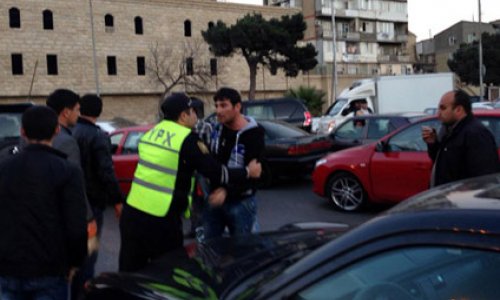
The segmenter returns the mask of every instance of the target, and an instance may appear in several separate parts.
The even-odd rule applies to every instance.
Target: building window
[[[105,31],[108,32],[113,32],[114,30],[114,17],[110,14],[106,14],[104,18],[105,24]]]
[[[134,18],[135,29],[135,33],[138,35],[142,35],[143,33],[143,22],[141,17],[138,16]]]
[[[216,76],[217,74],[217,60],[216,58],[212,58],[211,60],[210,58],[210,72],[211,76]]]
[[[13,7],[9,9],[9,24],[10,28],[20,28],[21,26],[20,11],[18,8],[14,7]]]
[[[192,76],[194,72],[193,71],[193,59],[192,57],[188,57],[186,60],[186,75],[191,76]]]
[[[117,75],[117,71],[116,56],[107,56],[107,65],[108,75]]]
[[[44,10],[43,13],[43,29],[46,30],[52,30],[54,29],[53,24],[53,13],[49,10]]]
[[[454,36],[450,36],[448,40],[449,44],[449,46],[452,46],[456,44],[456,38]]]
[[[140,77],[141,76],[145,75],[145,57],[141,56],[137,57],[137,73]]]
[[[48,54],[46,58],[47,60],[47,74],[50,75],[58,75],[58,68],[57,55],[54,55]]]
[[[23,75],[23,61],[22,54],[12,54],[11,56],[12,74],[15,75]]]
[[[191,22],[190,20],[186,20],[184,23],[184,36],[187,37],[191,37]]]

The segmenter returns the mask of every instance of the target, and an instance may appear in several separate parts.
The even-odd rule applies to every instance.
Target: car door
[[[398,202],[406,198],[429,188],[430,177],[432,166],[432,162],[427,153],[427,146],[421,137],[421,126],[430,126],[439,131],[440,124],[437,119],[433,119],[413,124],[386,140],[385,146],[379,147],[374,153],[371,159],[370,166],[370,176],[372,183],[372,187],[374,200],[381,199],[393,202]]]

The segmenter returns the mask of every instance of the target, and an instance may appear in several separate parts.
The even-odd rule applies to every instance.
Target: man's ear
[[[235,109],[240,112],[242,113],[242,104],[243,103],[239,102],[235,104]]]
[[[59,133],[61,130],[61,128],[59,124],[58,124],[55,129],[55,131],[53,135],[54,138],[57,134],[59,134]]]

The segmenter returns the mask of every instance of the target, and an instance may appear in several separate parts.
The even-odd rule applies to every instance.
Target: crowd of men
[[[46,106],[34,106],[26,110],[22,116],[21,149],[0,163],[0,299],[82,299],[84,282],[93,277],[98,250],[97,243],[103,228],[103,212],[107,205],[114,205],[120,221],[120,236],[119,271],[136,272],[153,260],[172,250],[183,247],[182,217],[189,217],[193,205],[198,208],[198,225],[207,239],[221,237],[226,231],[231,235],[251,234],[256,223],[257,207],[256,196],[258,179],[262,171],[261,162],[264,152],[264,130],[255,120],[241,113],[242,100],[239,91],[225,87],[218,90],[213,98],[218,122],[213,128],[199,120],[195,101],[184,93],[174,93],[167,96],[160,107],[164,118],[141,137],[138,147],[139,160],[129,194],[122,195],[114,172],[109,137],[95,124],[104,106],[98,95],[88,94],[82,97],[69,90],[56,90],[47,98]],[[492,134],[472,116],[469,97],[461,91],[453,91],[443,95],[438,108],[438,117],[443,124],[441,132],[428,128],[422,128],[422,138],[427,142],[429,155],[434,162],[431,181],[432,186],[452,181],[499,171],[497,148]],[[197,184],[205,193],[200,198],[194,191]],[[365,107],[359,107],[367,113],[372,113]]]
[[[103,227],[103,212],[107,205],[113,204],[120,221],[121,242],[119,268],[124,271],[137,271],[154,259],[183,245],[182,217],[190,217],[195,174],[207,193],[197,200],[206,202],[200,215],[199,225],[209,237],[221,236],[226,227],[231,235],[250,233],[256,220],[255,187],[262,170],[259,161],[262,157],[264,148],[264,130],[252,119],[241,114],[241,96],[235,89],[221,88],[214,98],[218,119],[222,123],[213,130],[205,130],[196,113],[194,101],[184,93],[174,93],[165,98],[161,108],[164,118],[142,137],[139,143],[139,161],[129,195],[122,195],[114,172],[109,137],[95,124],[102,111],[103,101],[96,95],[88,94],[81,97],[72,91],[64,89],[55,90],[46,100],[46,106],[37,105],[27,109],[22,116],[21,141],[14,153],[0,163],[0,299],[82,299],[84,282],[94,276],[94,268],[97,258],[98,241]]]

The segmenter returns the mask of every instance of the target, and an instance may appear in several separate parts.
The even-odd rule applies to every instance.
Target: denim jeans
[[[26,279],[22,279],[11,277],[0,277],[0,299],[5,300],[23,300],[27,299],[34,300],[64,300],[68,299],[68,281],[63,277],[47,276],[45,277],[38,277]]]
[[[227,201],[220,207],[211,207],[207,204],[203,214],[204,232],[204,238],[208,239],[222,236],[227,225],[227,227],[231,236],[246,234],[250,234],[254,228],[256,220],[257,209],[255,196],[251,196],[241,200],[231,201]]]

